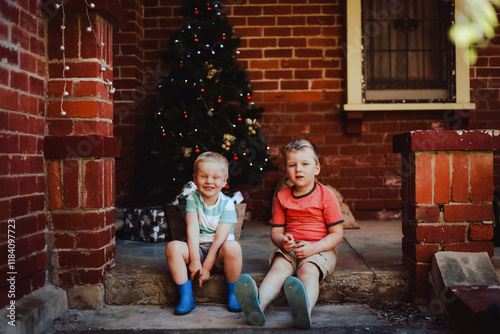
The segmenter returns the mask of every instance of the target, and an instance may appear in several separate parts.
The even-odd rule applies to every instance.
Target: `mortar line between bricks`
[[[357,251],[356,250],[349,242],[345,237],[343,241],[344,241],[353,251],[356,255],[356,256],[360,258],[361,260],[365,265],[372,273],[374,276],[376,275],[374,271],[373,270],[364,259],[361,254]]]

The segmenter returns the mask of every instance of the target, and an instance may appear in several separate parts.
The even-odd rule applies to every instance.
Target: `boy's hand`
[[[199,281],[199,285],[201,289],[203,283],[211,279],[210,275],[210,271],[204,268],[202,268],[200,272]]]
[[[195,276],[197,275],[201,275],[202,269],[203,269],[200,261],[194,261],[189,263],[189,270],[191,274],[191,280],[195,280]]]
[[[296,243],[296,248],[293,250],[295,255],[296,255],[297,259],[303,259],[315,254],[317,252],[314,246],[314,243],[312,243],[304,241],[300,241]]]
[[[287,233],[283,236],[282,243],[282,248],[287,252],[293,251],[296,246],[293,235],[288,233]]]

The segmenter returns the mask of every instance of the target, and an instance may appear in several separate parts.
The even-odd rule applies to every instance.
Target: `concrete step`
[[[326,278],[320,287],[319,303],[362,302],[381,300],[396,301],[408,301],[409,273],[402,265],[401,236],[401,225],[400,221],[374,222],[361,222],[361,229],[345,230],[344,241],[338,248],[339,257],[334,274]],[[164,252],[166,243],[149,243],[117,239],[116,266],[105,275],[106,303],[115,305],[143,304],[173,306],[178,302],[178,291],[168,271]],[[245,222],[239,241],[243,252],[243,268],[242,273],[252,275],[258,286],[268,271],[268,259],[275,247],[270,240],[270,226],[263,222]],[[201,303],[225,304],[225,281],[222,273],[213,271],[213,278],[201,288],[195,286],[194,291],[196,302]],[[283,293],[274,301],[276,305],[286,305],[286,299]]]
[[[318,303],[359,302],[382,301],[406,301],[408,297],[408,272],[387,272],[381,273],[333,274],[326,278],[320,286],[320,294]],[[154,305],[175,306],[179,300],[177,287],[168,273],[130,274],[117,273],[112,270],[105,277],[106,303],[113,305]],[[192,288],[197,303],[216,304],[226,304],[225,279],[223,274],[213,274],[213,278],[204,284],[202,288],[196,285]],[[282,291],[273,304],[277,306],[287,305],[286,299]],[[266,273],[250,273],[259,286]]]

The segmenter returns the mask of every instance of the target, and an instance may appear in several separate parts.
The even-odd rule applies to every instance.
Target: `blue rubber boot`
[[[175,309],[174,314],[179,315],[186,314],[190,312],[191,310],[195,308],[195,301],[193,296],[192,287],[192,282],[193,281],[189,280],[185,283],[178,286],[180,297],[180,302]]]
[[[242,311],[234,292],[234,288],[235,282],[230,282],[226,281],[226,288],[228,304],[228,310],[231,312],[238,312]]]

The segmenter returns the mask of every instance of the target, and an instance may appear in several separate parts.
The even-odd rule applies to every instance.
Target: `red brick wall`
[[[471,118],[469,124],[469,129],[500,129],[500,34],[497,33],[497,36],[491,39],[486,47],[478,48],[478,60],[476,64],[471,67],[471,101],[476,103],[476,110],[471,113]],[[494,158],[494,184],[497,191],[500,191],[500,154],[495,153]]]
[[[144,28],[143,9],[140,0],[127,0],[121,2],[127,10],[127,19],[126,26],[121,29],[114,29],[114,84],[116,91],[114,98],[114,134],[121,138],[122,148],[120,158],[116,159],[116,191],[118,203],[126,206],[135,205],[134,202],[139,201],[135,195],[134,184],[134,178],[138,165],[138,157],[141,153],[141,143],[143,119],[143,106],[147,95],[144,71]]]
[[[11,287],[7,285],[8,272],[16,272],[15,295],[16,300],[43,286],[46,280],[47,257],[45,235],[45,176],[43,151],[45,103],[44,99],[46,86],[45,69],[44,23],[39,1],[9,1],[1,0],[0,5],[1,18],[0,23],[0,105],[0,236],[0,257],[0,309],[13,299],[7,296]],[[15,262],[12,268],[7,267],[8,245],[7,236],[15,237]],[[15,226],[14,234],[8,232],[8,225]]]
[[[345,37],[345,1],[309,0],[282,1],[274,0],[241,0],[236,1],[224,1],[229,22],[234,26],[235,34],[242,38],[239,59],[242,66],[248,69],[254,92],[253,102],[266,108],[262,124],[270,145],[272,154],[278,156],[281,148],[295,138],[308,138],[319,146],[322,168],[319,180],[338,188],[358,219],[383,219],[400,217],[401,207],[399,164],[399,155],[392,153],[392,137],[397,134],[414,130],[425,130],[447,127],[451,128],[500,129],[498,107],[500,67],[496,39],[491,46],[480,51],[479,63],[472,68],[471,92],[473,101],[478,103],[478,110],[472,113],[469,122],[448,111],[382,111],[364,112],[361,135],[347,135],[342,107],[346,100],[346,63],[344,55]],[[114,49],[122,51],[120,56],[131,60],[114,73],[117,88],[127,92],[143,85],[141,90],[147,94],[127,102],[133,116],[128,123],[115,123],[115,133],[122,137],[123,149],[127,151],[117,172],[117,204],[134,203],[132,182],[138,162],[141,124],[139,113],[147,115],[150,99],[154,92],[150,83],[155,81],[155,68],[164,69],[157,52],[166,49],[170,30],[179,29],[179,8],[182,0],[144,0],[142,11],[137,1],[122,1],[129,12],[130,23],[121,33],[134,38],[118,42]],[[270,216],[270,201],[280,172],[268,172],[261,186],[255,190],[245,190],[245,197],[255,218],[264,219]],[[495,184],[500,185],[499,167]],[[142,52],[144,59],[142,64],[137,54]],[[127,69],[126,75],[120,69]]]

